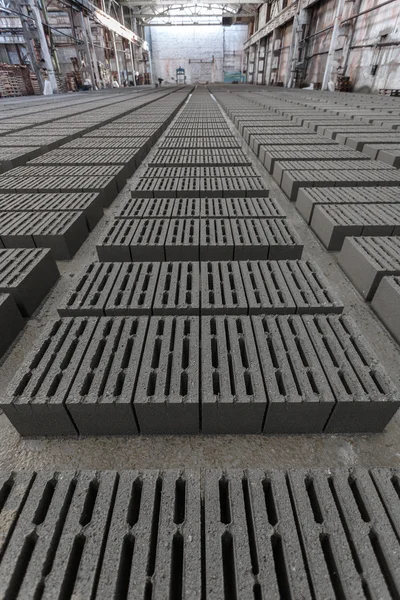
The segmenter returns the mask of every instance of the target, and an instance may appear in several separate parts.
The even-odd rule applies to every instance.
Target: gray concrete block
[[[395,537],[387,515],[368,471],[361,469],[350,471],[344,469],[324,470],[303,470],[291,471],[288,475],[288,484],[296,511],[299,527],[299,533],[303,542],[305,560],[314,574],[313,585],[315,595],[335,595],[340,588],[345,597],[363,598],[367,595],[384,598],[391,598],[393,590],[398,588],[398,569],[390,549],[394,549]],[[387,556],[387,562],[382,563],[381,556]],[[361,579],[359,572],[366,574]],[[390,580],[386,579],[390,572]]]
[[[165,239],[165,258],[169,261],[175,261],[184,260],[195,261],[199,259],[200,227],[200,223],[199,219],[193,218],[172,218],[170,221],[167,235]]]
[[[400,406],[400,399],[396,389],[354,322],[350,317],[339,315],[325,316],[321,315],[301,317],[308,332],[336,400],[335,406],[324,429],[328,433],[382,432]]]
[[[303,251],[304,245],[294,227],[285,219],[271,219],[260,220],[263,226],[264,232],[269,245],[268,260],[292,260],[301,259]]]
[[[243,280],[244,287],[247,298],[249,314],[287,314],[296,312],[296,307],[292,295],[279,267],[278,261],[241,261],[239,264]]]
[[[231,219],[231,225],[234,244],[234,260],[258,260],[267,259],[269,254],[269,242],[263,226],[263,220],[257,218],[253,219]]]
[[[63,318],[51,324],[28,356],[15,376],[1,401],[1,408],[21,436],[45,436],[76,435],[76,431],[65,405],[65,401],[83,357],[98,322],[97,318]]]
[[[68,260],[72,258],[79,249],[88,236],[88,230],[86,221],[82,212],[73,212],[55,213],[42,213],[42,222],[33,231],[33,239],[36,246],[44,248],[50,248],[53,255],[56,260]]]
[[[283,174],[280,186],[281,188],[291,201],[296,201],[298,194],[300,188],[311,187],[328,187],[334,185],[337,181],[335,177],[330,177],[328,172],[324,171],[302,171],[298,172],[294,171],[285,171]],[[350,184],[346,179],[346,183]]]
[[[103,200],[105,206],[109,206],[114,199],[120,189],[117,184],[118,175],[123,167],[107,166],[83,166],[79,167],[69,166],[64,167],[52,166],[22,166],[0,176],[0,192],[7,193],[13,191],[18,193],[35,192],[45,193],[56,192],[101,192]]]
[[[377,156],[377,160],[394,167],[400,168],[400,145],[395,148],[384,148],[380,149]]]
[[[162,199],[138,198],[132,198],[121,207],[120,211],[116,214],[116,218],[169,218],[172,214],[174,200],[169,198]]]
[[[153,310],[154,315],[200,315],[200,265],[196,262],[188,262],[166,262],[161,264],[160,272],[154,297]]]
[[[134,401],[134,407],[141,434],[191,434],[198,433],[200,429],[199,370],[200,337],[199,318],[194,316],[162,316],[151,318]]]
[[[173,200],[171,216],[177,218],[200,218],[201,207],[198,198],[178,198]]]
[[[121,268],[121,263],[90,263],[87,268],[76,277],[76,282],[71,292],[64,299],[58,309],[59,316],[104,316],[108,299],[114,287]]]
[[[229,219],[201,219],[200,226],[200,261],[225,260],[233,260],[234,252],[234,244],[231,227],[231,223]]]
[[[149,159],[149,166],[195,166],[200,165],[204,166],[223,165],[228,165],[248,166],[252,164],[241,149],[214,149],[210,150],[204,149],[181,150],[158,150],[153,159]]]
[[[138,432],[133,406],[133,400],[142,354],[145,347],[145,338],[149,320],[147,316],[139,317],[112,317],[100,318],[66,399],[66,407],[80,435],[131,435]]]
[[[340,206],[338,212],[334,206],[324,205],[320,205],[315,208],[310,226],[327,250],[336,251],[341,249],[346,238],[350,236],[362,236],[363,227],[359,220],[354,220],[354,215],[348,212],[345,207]]]
[[[398,342],[400,341],[400,277],[396,276],[387,276],[382,278],[371,303],[372,308],[389,331]]]
[[[201,202],[197,201],[200,207],[200,216],[202,219],[207,218],[228,218],[229,214],[227,204],[231,199],[217,198],[204,198],[199,201]]]
[[[233,198],[226,200],[228,208],[229,216],[232,218],[274,218],[285,217],[285,214],[277,201],[272,198]]]
[[[137,263],[126,263],[122,264],[117,277],[105,304],[105,314],[122,316],[133,315],[148,315],[152,314],[152,308],[159,276],[161,263],[143,262]]]
[[[239,265],[239,263],[235,262],[210,261],[200,263],[201,275],[201,282],[200,286],[201,294],[201,315],[228,314],[248,314],[248,305]]]
[[[302,321],[300,316],[284,316],[268,317],[259,315],[252,317],[255,335],[268,401],[268,406],[263,430],[265,434],[321,433],[335,404],[335,399],[331,391],[326,377]]]
[[[139,261],[165,261],[165,247],[170,223],[170,219],[138,219],[131,238],[129,244],[131,258],[134,262]]]
[[[342,313],[344,308],[343,303],[339,298],[320,268],[315,264],[308,261],[278,261],[277,266],[280,270],[294,300],[296,308],[296,313],[300,314],[335,313]]]
[[[110,522],[109,534],[105,548],[102,568],[99,575],[96,598],[104,600],[116,597],[145,597],[150,589],[154,598],[162,597],[168,589],[171,594],[186,598],[197,597],[202,586],[201,545],[202,541],[200,475],[196,472],[182,471],[126,471],[121,473]]]
[[[18,308],[14,299],[10,294],[0,293],[0,320],[1,334],[0,345],[0,359],[5,354],[18,335],[24,327],[24,320]]]
[[[400,237],[388,237],[346,238],[339,256],[338,262],[340,266],[350,280],[365,300],[371,300],[375,293],[382,278],[387,275],[395,275],[400,274]]]
[[[19,509],[15,511],[16,520],[8,544],[4,546],[4,559],[0,567],[0,593],[3,597],[28,598],[36,596],[51,597],[61,597],[65,594],[86,599],[95,593],[98,577],[102,563],[103,547],[106,541],[109,527],[108,516],[112,510],[119,477],[115,472],[63,472],[39,472],[28,484],[17,475],[8,500],[10,508],[19,504]],[[19,495],[25,492],[24,499],[21,503]]]
[[[60,276],[57,266],[50,250],[42,249],[17,249],[13,250],[0,250],[0,292],[11,294],[15,301],[21,314],[25,317],[31,316],[35,311],[55,284]]]
[[[267,402],[250,319],[246,316],[209,316],[201,318],[201,337],[202,341],[201,370],[202,392],[202,432],[208,434],[261,433]]]
[[[113,221],[106,232],[102,237],[96,247],[99,260],[106,262],[130,262],[131,260],[130,244],[134,233],[138,228],[140,221],[137,219],[118,219]]]
[[[296,524],[297,513],[293,506],[285,472],[258,470],[252,470],[206,471],[204,478],[204,514],[206,535],[205,540],[205,595],[210,598],[250,598],[255,597],[276,599],[285,597],[302,598],[311,597],[310,580],[307,575],[308,564],[303,563],[301,541]],[[319,550],[320,557],[323,562],[323,553]]]

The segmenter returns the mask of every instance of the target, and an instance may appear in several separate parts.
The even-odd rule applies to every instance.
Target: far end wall
[[[176,69],[180,67],[185,69],[186,83],[207,82],[224,82],[224,75],[236,72],[242,72],[243,66],[243,44],[247,37],[248,31],[247,25],[238,25],[228,27],[218,26],[150,26],[146,39],[151,43],[154,81],[159,77],[164,80],[173,83],[176,76]]]

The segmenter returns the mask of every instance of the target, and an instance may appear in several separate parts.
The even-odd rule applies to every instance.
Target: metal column
[[[54,68],[46,37],[44,32],[42,20],[40,10],[35,4],[34,0],[27,0],[28,5],[36,24],[36,28],[40,44],[41,52],[48,75],[49,80],[53,93],[57,93],[58,89],[57,82],[55,75]]]
[[[333,67],[335,51],[337,46],[337,43],[344,4],[344,0],[338,0],[338,2],[335,13],[334,24],[327,60],[322,84],[322,90],[327,90],[329,81],[331,80],[331,76]]]

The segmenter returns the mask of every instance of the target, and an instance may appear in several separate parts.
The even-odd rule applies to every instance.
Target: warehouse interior
[[[0,599],[9,600],[392,600],[400,594],[400,0],[275,0],[201,4],[166,4],[164,0],[0,0]]]

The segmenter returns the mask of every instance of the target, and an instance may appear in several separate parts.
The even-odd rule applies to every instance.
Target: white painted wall
[[[154,79],[161,78],[172,83],[175,81],[176,69],[182,66],[185,70],[187,83],[194,83],[198,81],[223,82],[224,63],[227,70],[239,70],[242,62],[242,47],[247,35],[247,25],[234,25],[228,27],[218,26],[173,26],[169,27],[157,26],[151,26],[146,38],[151,42]]]

